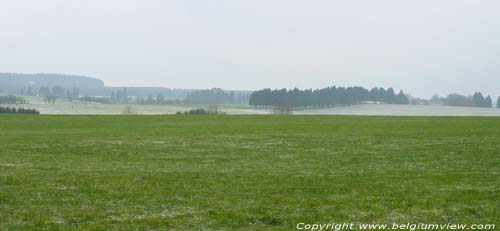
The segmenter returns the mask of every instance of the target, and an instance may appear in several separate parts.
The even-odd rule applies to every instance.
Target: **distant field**
[[[21,105],[2,105],[4,106],[17,107],[34,108],[38,110],[43,114],[60,115],[122,115],[126,107],[131,107],[135,114],[144,115],[157,115],[174,114],[177,112],[183,112],[192,109],[199,108],[203,108],[207,109],[209,105],[194,105],[190,104],[168,105],[136,105],[132,104],[128,105],[120,104],[109,104],[87,103],[78,103],[64,102],[53,104],[49,104],[42,102],[38,103],[33,103]],[[257,110],[252,107],[243,105],[218,105],[220,110],[228,114],[270,114],[272,110]]]
[[[57,116],[0,115],[0,230],[283,230],[293,230],[298,222],[313,223],[349,222],[362,223],[490,223],[500,225],[500,118],[486,117],[366,117],[344,116]]]
[[[365,115],[388,116],[500,116],[500,109],[496,108],[461,107],[443,106],[405,105],[382,104],[359,104],[361,105],[343,106],[332,108],[301,110],[295,110],[292,114],[301,115]],[[143,115],[158,115],[173,114],[197,108],[208,108],[209,105],[184,104],[172,105],[161,105],[109,104],[74,102],[69,101],[65,99],[58,99],[57,103],[53,104],[49,104],[43,101],[42,97],[34,97],[24,96],[29,103],[24,105],[2,105],[5,106],[17,106],[37,109],[43,114],[66,115],[122,115],[126,107],[131,107],[136,114]],[[258,115],[273,114],[273,110],[270,108],[265,109],[261,108],[255,108],[249,105],[226,104],[224,105],[218,105],[219,109],[224,112],[231,115]]]
[[[500,109],[496,108],[455,107],[445,106],[402,105],[398,105],[362,104],[363,105],[346,106],[331,108],[307,110],[295,110],[292,114],[303,115],[372,115],[395,116],[500,116]],[[109,104],[60,102],[55,104],[48,104],[43,102],[31,101],[31,104],[23,105],[21,107],[36,108],[43,114],[76,115],[121,115],[126,107],[131,107],[135,113],[142,115],[155,115],[174,114],[179,111],[183,112],[191,109],[200,108],[208,108],[208,105],[192,105],[188,104],[170,105],[129,105]],[[227,114],[236,115],[272,114],[272,109],[257,109],[248,105],[218,105],[219,109]]]
[[[461,107],[445,106],[410,105],[370,104],[361,104],[363,105],[358,105],[328,109],[307,110],[295,112],[295,114],[301,114],[340,115],[381,115],[404,116],[500,116],[500,109],[496,108]]]

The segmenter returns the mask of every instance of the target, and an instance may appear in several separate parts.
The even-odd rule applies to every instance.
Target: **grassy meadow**
[[[500,226],[500,117],[426,117],[308,116],[178,116],[0,115],[0,230],[295,230],[296,223],[343,223],[492,223]]]

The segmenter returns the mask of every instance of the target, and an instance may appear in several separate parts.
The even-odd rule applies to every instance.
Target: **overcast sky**
[[[444,94],[452,92],[469,93],[479,90],[496,96],[500,94],[500,1],[496,0],[342,0],[226,0],[44,0],[2,1],[0,8],[0,72],[39,73],[62,73],[94,76],[113,86],[162,86],[176,88],[200,88],[219,87],[227,89],[293,88],[317,88],[331,85],[390,86],[403,89],[416,96],[430,97],[434,93]]]

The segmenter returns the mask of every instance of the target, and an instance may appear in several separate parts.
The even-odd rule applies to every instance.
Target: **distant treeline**
[[[129,103],[134,104],[161,105],[181,104],[185,103],[190,104],[237,104],[235,103],[244,104],[248,104],[250,93],[237,92],[233,91],[227,91],[217,88],[202,90],[196,90],[188,93],[185,99],[168,99],[163,94],[151,95],[147,97],[135,96],[137,97],[129,97],[126,87],[122,90],[118,90],[112,93],[110,97],[86,97],[80,98],[80,100],[97,102],[107,104],[125,104]]]
[[[192,104],[248,104],[250,93],[243,92],[227,91],[217,88],[201,90],[195,90],[191,92],[186,95],[185,99],[177,99],[173,100],[165,98],[162,94],[157,94],[156,96],[150,95],[147,97],[134,97],[131,101],[136,104],[179,104],[183,103]]]
[[[146,96],[142,96],[149,88],[117,88],[111,91],[110,95],[94,96],[82,96],[81,89],[77,88],[64,88],[60,86],[53,86],[51,87],[43,86],[38,89],[30,87],[21,89],[20,94],[23,95],[43,97],[46,102],[50,103],[54,103],[61,98],[72,100],[78,100],[86,102],[93,102],[105,104],[127,104],[131,103],[136,104],[155,104],[159,105],[166,104],[179,104],[183,103],[200,104],[248,104],[251,91],[228,91],[217,88],[202,90],[172,90],[168,91],[164,89],[156,88],[150,88],[169,93],[165,95],[164,93],[150,94]],[[130,95],[130,89],[135,93],[140,95]],[[176,98],[171,98],[175,94]]]
[[[22,108],[4,107],[0,106],[0,114],[40,114],[40,112],[35,109],[26,109]]]
[[[481,92],[477,92],[472,95],[467,96],[455,93],[450,94],[446,97],[440,97],[436,95],[429,100],[424,102],[426,104],[432,104],[452,106],[473,107],[480,107],[491,108],[493,105],[492,99],[489,95],[485,97]],[[500,96],[497,100],[497,107],[500,108]]]
[[[124,96],[137,97],[144,97],[161,94],[165,99],[178,99],[185,98],[188,93],[195,90],[162,88],[154,87],[129,87],[125,88],[113,87],[104,87],[101,89],[82,89],[77,87],[65,88],[57,85],[55,86],[43,86],[39,88],[35,88],[30,86],[22,88],[18,92],[8,91],[9,92],[23,95],[34,96],[64,98],[76,98],[84,96],[95,97],[113,97],[117,97],[112,100],[120,101]],[[123,96],[118,94],[126,92]]]
[[[111,93],[122,88],[120,87],[109,87],[105,86],[103,81],[95,78],[82,76],[59,74],[28,74],[6,73],[0,73],[0,92],[34,96],[40,95],[41,88],[46,88],[42,90],[42,94],[47,95],[46,87],[50,89],[52,93],[48,96],[60,98],[63,97],[68,98],[67,91],[72,92],[73,89],[78,89],[80,96],[103,97],[109,97]],[[188,89],[174,89],[162,87],[127,87],[127,89],[129,96],[139,96],[146,97],[149,95],[153,95],[162,94],[165,98],[172,99],[183,99],[187,94],[194,90]],[[56,91],[52,91],[55,87],[59,87]],[[61,94],[61,89],[65,92]]]
[[[247,104],[250,92],[248,91],[223,91],[225,95],[221,97],[220,92],[203,92],[212,90],[177,89],[162,87],[125,87],[127,88],[105,86],[103,81],[96,78],[81,76],[58,74],[30,74],[0,73],[0,92],[32,96],[39,96],[44,97],[47,102],[51,103],[55,102],[58,98],[75,99],[85,97],[85,100],[98,101],[101,103],[118,104],[136,103],[139,104],[167,104],[178,103],[182,101],[201,104],[210,103],[224,104],[229,103]],[[188,97],[191,92],[192,94]]]
[[[80,92],[79,88],[66,89],[60,86],[55,86],[51,88],[49,87],[41,87],[39,90],[38,95],[44,97],[48,97],[50,96],[64,98],[71,98],[75,99],[79,97],[80,96]],[[33,93],[29,91],[28,92],[24,92],[24,94],[31,95],[33,95]]]
[[[0,96],[0,104],[25,104],[26,102],[27,101],[23,98],[18,96],[13,95],[9,95],[7,96]]]
[[[313,89],[301,90],[296,88],[292,90],[282,89],[271,90],[269,88],[254,92],[251,95],[249,103],[254,106],[281,106],[285,105],[294,108],[323,107],[333,107],[343,105],[353,105],[368,102],[372,102],[392,104],[409,104],[410,102],[409,98],[404,93],[402,89],[397,95],[393,88],[383,89],[385,88],[374,88],[370,90],[360,87],[338,87],[334,86],[321,89],[311,90]]]
[[[211,88],[213,89],[201,90],[197,90],[190,93],[185,97],[185,102],[189,103],[210,104],[230,104],[237,103],[248,104],[250,96],[250,93],[244,93],[232,91],[225,91],[219,88]]]

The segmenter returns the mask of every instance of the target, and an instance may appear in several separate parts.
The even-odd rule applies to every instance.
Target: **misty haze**
[[[0,230],[397,230],[497,230],[500,225],[500,145],[500,29],[500,2],[492,0],[451,0],[431,1],[363,0],[343,1],[253,0],[187,1],[173,0],[44,0],[17,0],[2,3],[0,11]]]

